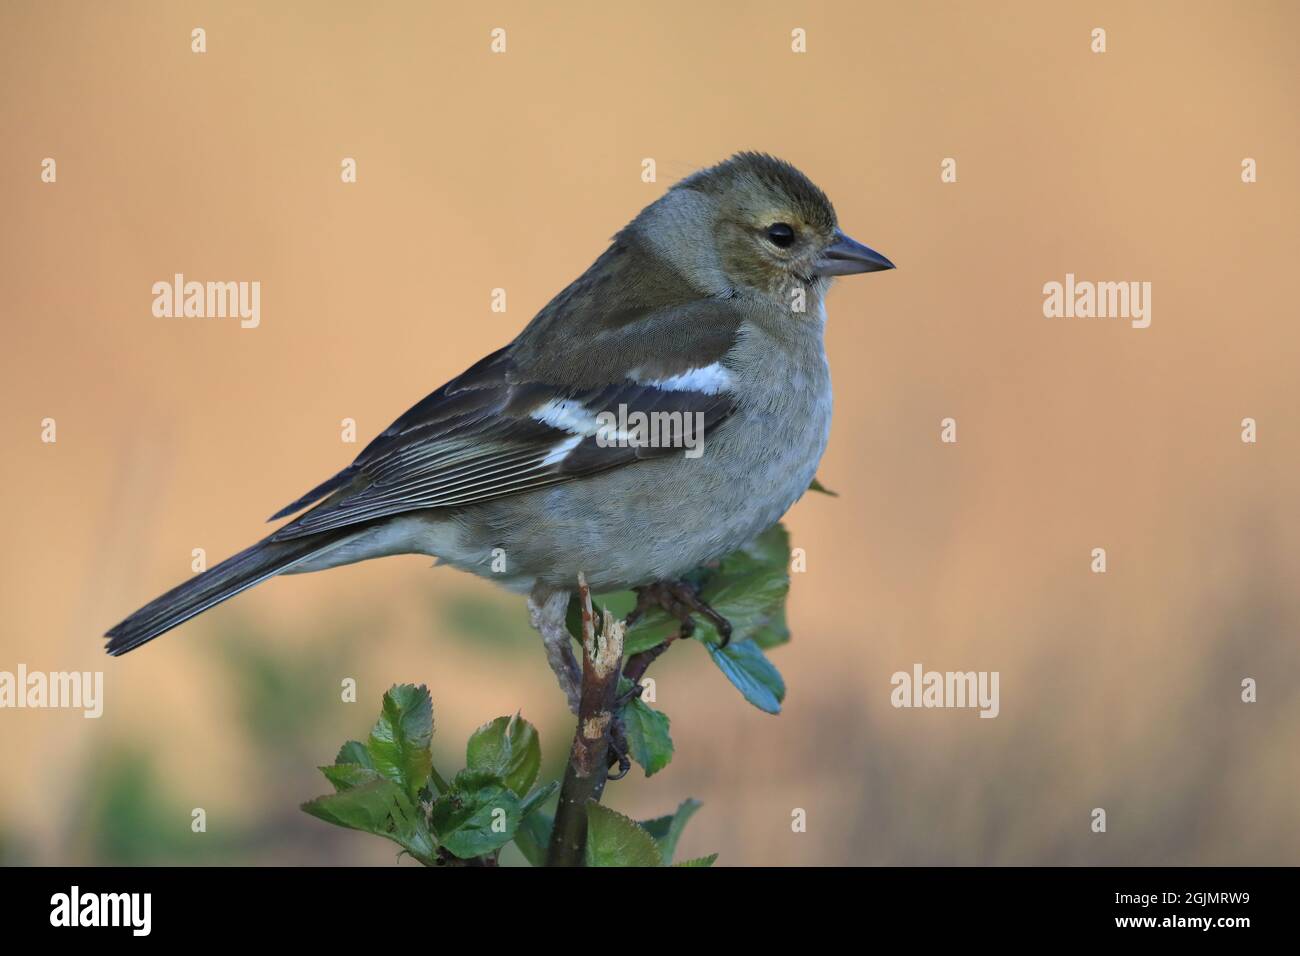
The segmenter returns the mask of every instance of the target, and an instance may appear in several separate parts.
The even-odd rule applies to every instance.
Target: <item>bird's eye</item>
[[[789,248],[792,244],[795,236],[793,228],[789,224],[783,223],[776,223],[768,227],[766,235],[769,241],[774,245],[780,248]]]

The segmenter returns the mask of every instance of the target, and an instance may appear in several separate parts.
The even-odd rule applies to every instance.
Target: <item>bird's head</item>
[[[839,228],[834,208],[823,191],[791,164],[762,153],[744,152],[684,179],[665,197],[671,206],[690,206],[690,214],[672,217],[683,231],[687,249],[707,249],[717,269],[731,286],[742,286],[768,296],[787,309],[799,288],[820,296],[832,277],[895,268],[887,258],[844,234]]]

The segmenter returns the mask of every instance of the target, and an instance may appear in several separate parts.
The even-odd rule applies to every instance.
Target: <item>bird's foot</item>
[[[620,713],[629,704],[634,700],[640,698],[644,690],[644,686],[638,683],[633,685],[626,691],[615,698],[614,705],[614,709],[616,713]]]
[[[699,614],[710,622],[721,638],[719,647],[726,647],[733,631],[730,622],[701,599],[695,588],[685,581],[665,581],[637,588],[637,604],[626,620],[631,625],[652,607],[657,605],[679,622],[679,637],[688,638],[694,634],[695,625],[692,615]]]
[[[581,670],[573,652],[570,635],[565,622],[570,594],[566,591],[547,593],[538,589],[529,596],[528,608],[532,625],[542,636],[550,665],[573,713],[578,713],[581,696]]]
[[[608,767],[618,766],[618,774],[607,774],[607,781],[619,780],[626,776],[632,766],[629,754],[630,749],[623,720],[621,713],[617,713],[611,725],[608,755]]]

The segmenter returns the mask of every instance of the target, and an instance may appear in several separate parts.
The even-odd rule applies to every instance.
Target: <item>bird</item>
[[[274,575],[317,571],[383,556],[421,553],[527,596],[528,613],[571,708],[577,711],[580,675],[564,622],[580,574],[594,593],[636,589],[638,613],[657,604],[690,628],[694,613],[709,617],[725,641],[731,625],[702,601],[683,575],[742,546],[778,521],[812,484],[831,431],[832,387],[824,340],[826,295],[835,277],[894,269],[892,261],[842,232],[828,196],[793,165],[764,152],[745,151],[681,179],[619,230],[592,265],[544,306],[518,335],[410,408],[366,446],[353,462],[270,517],[289,520],[268,536],[163,594],[106,632],[108,654],[123,655]],[[627,428],[634,419],[682,427]]]

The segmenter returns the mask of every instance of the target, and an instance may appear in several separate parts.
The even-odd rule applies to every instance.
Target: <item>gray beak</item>
[[[814,271],[816,275],[826,277],[847,275],[886,270],[895,268],[894,264],[886,257],[853,239],[837,229],[834,240],[822,253],[815,265]]]

